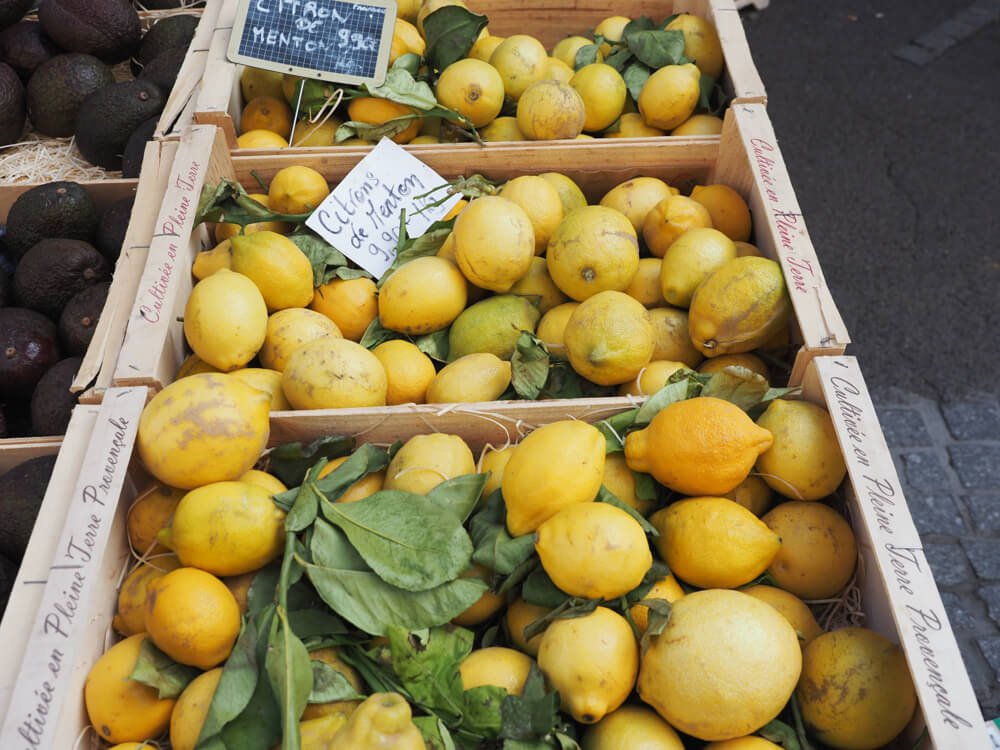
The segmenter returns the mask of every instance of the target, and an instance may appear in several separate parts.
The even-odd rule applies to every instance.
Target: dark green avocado
[[[5,29],[23,18],[25,14],[29,11],[34,3],[33,0],[0,0],[0,29]]]
[[[89,345],[108,296],[111,282],[102,282],[79,292],[70,299],[60,315],[58,328],[60,341],[64,352],[71,355],[82,356]]]
[[[38,21],[25,21],[16,23],[0,33],[0,60],[12,66],[23,80],[27,81],[31,75],[41,64],[62,52],[62,50],[44,34]]]
[[[110,67],[92,55],[80,53],[67,53],[58,55],[39,66],[31,77],[27,86],[27,100],[28,114],[35,129],[39,132],[52,137],[67,137],[73,135],[76,115],[83,101],[98,90],[115,82]]]
[[[122,176],[128,178],[137,178],[140,173],[146,145],[153,138],[159,118],[154,117],[141,124],[131,135],[125,147],[122,164]]]
[[[58,181],[32,188],[19,196],[8,212],[6,242],[9,252],[16,261],[42,239],[54,237],[93,241],[98,222],[98,212],[89,194],[78,182]]]
[[[14,296],[19,305],[43,313],[54,320],[58,319],[64,307],[75,294],[110,277],[111,267],[105,258],[89,243],[77,240],[51,238],[40,241],[19,262],[14,275]]]
[[[108,260],[113,262],[118,258],[123,246],[135,200],[134,195],[122,199],[110,205],[101,213],[96,234],[95,246]]]
[[[162,19],[149,29],[143,38],[135,58],[135,62],[141,69],[153,60],[169,50],[177,50],[186,53],[199,22],[199,17],[191,15],[173,15]]]
[[[142,35],[139,16],[131,0],[43,0],[39,9],[39,20],[45,33],[66,51],[91,54],[108,63],[116,63],[126,60],[136,51]]]
[[[24,128],[26,116],[25,97],[24,88],[19,77],[12,67],[5,63],[0,63],[0,146],[4,146],[18,141]]]
[[[45,316],[35,311],[22,308],[0,308],[0,396],[12,400],[28,396],[44,373],[61,358],[55,324]]]
[[[154,83],[143,79],[116,83],[99,90],[85,100],[77,115],[75,127],[76,144],[84,157],[93,164],[109,169],[117,170],[121,168],[124,150],[129,138],[139,125],[160,113],[165,102],[165,97]]]
[[[21,561],[29,540],[56,461],[56,455],[51,455],[30,459],[12,468],[0,477],[0,506],[4,511],[4,523],[0,525],[0,553],[12,560]]]
[[[37,436],[61,435],[65,434],[73,409],[77,402],[77,396],[69,390],[82,361],[80,357],[71,357],[62,360],[51,367],[39,381],[34,390],[30,405],[32,432]]]

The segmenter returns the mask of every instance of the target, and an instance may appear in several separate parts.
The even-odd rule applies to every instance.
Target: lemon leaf
[[[549,354],[543,343],[533,334],[527,331],[522,331],[517,341],[514,353],[511,359],[512,375],[512,386],[520,397],[525,399],[534,400],[539,397],[549,377],[550,361]]]
[[[637,101],[641,92],[643,87],[651,74],[649,67],[640,62],[633,62],[621,73],[632,99]]]
[[[472,517],[469,526],[469,532],[475,548],[472,560],[501,575],[509,576],[520,566],[534,556],[534,542],[532,534],[526,534],[519,537],[512,537],[506,529],[506,517],[500,489],[497,489],[488,497],[482,509]]]
[[[437,716],[421,716],[411,719],[420,732],[425,743],[427,750],[455,750],[456,746],[446,725]]]
[[[472,632],[463,628],[449,626],[432,628],[426,635],[410,632],[403,628],[394,626],[387,629],[393,670],[413,700],[422,706],[448,718],[459,719],[464,713],[464,692],[458,666],[472,650],[474,637]]]
[[[465,691],[463,695],[463,717],[462,728],[485,738],[497,737],[502,725],[502,705],[508,694],[504,688],[490,685],[484,685]]]
[[[530,604],[552,608],[560,606],[571,597],[556,587],[544,570],[539,565],[526,579],[522,588],[521,595],[524,600]]]
[[[309,260],[313,271],[313,287],[319,287],[337,275],[336,269],[347,266],[348,260],[339,250],[318,236],[308,231],[302,231],[287,236],[296,245]]]
[[[789,725],[777,719],[774,719],[763,727],[756,733],[763,738],[780,745],[787,750],[802,750],[802,749],[795,732]]]
[[[311,665],[313,680],[313,688],[308,700],[310,704],[363,699],[367,697],[358,693],[345,675],[328,664],[318,659],[311,659]]]
[[[177,698],[183,690],[200,672],[197,668],[179,664],[161,651],[147,638],[142,643],[137,661],[129,678],[130,679],[156,689],[160,699]]]
[[[622,72],[633,58],[632,52],[628,49],[627,45],[620,44],[614,46],[614,48],[605,59],[604,63],[610,65],[620,72]]]
[[[343,622],[334,615],[322,609],[316,608],[292,610],[288,612],[288,621],[293,631],[298,637],[303,639],[345,633],[347,629]]]
[[[391,67],[404,69],[412,76],[416,77],[418,75],[422,59],[420,55],[411,52],[404,54],[397,58]]]
[[[621,500],[603,485],[602,485],[594,502],[606,503],[624,511],[639,523],[645,533],[654,537],[658,537],[659,533],[653,525],[649,523],[643,515],[626,503]]]
[[[487,479],[488,474],[466,474],[445,481],[439,484],[427,493],[426,497],[439,506],[449,510],[462,522],[467,519],[478,503]]]
[[[587,65],[597,63],[597,55],[600,48],[600,43],[593,43],[581,46],[577,51],[574,60],[574,69],[577,70]]]
[[[307,704],[313,685],[313,675],[309,655],[303,643],[291,630],[285,612],[279,607],[276,618],[272,622],[265,660],[265,668],[272,688],[281,706],[281,720],[283,731],[282,747],[286,750],[298,750],[300,743],[298,721]]]
[[[634,589],[625,595],[625,603],[630,607],[644,598],[656,583],[670,574],[670,569],[665,563],[659,560],[654,560],[652,565],[643,578],[639,585]]]
[[[527,625],[524,629],[523,633],[525,640],[530,640],[540,633],[544,632],[551,623],[558,619],[571,619],[584,616],[594,611],[602,602],[598,599],[587,599],[576,597],[566,599],[558,606]]]
[[[366,329],[359,342],[361,346],[371,349],[386,341],[406,338],[401,333],[382,327],[379,317],[375,317]]]
[[[768,384],[766,379],[761,375],[745,367],[734,365],[730,365],[713,374],[702,390],[701,395],[719,398],[735,404],[746,412],[759,404],[768,391]]]
[[[630,35],[639,31],[644,31],[656,29],[657,25],[648,16],[642,15],[629,21],[623,29],[622,38],[624,41]],[[664,24],[659,25],[662,28]]]
[[[499,735],[506,740],[504,747],[528,748],[535,746],[543,748],[552,746],[546,743],[538,743],[559,725],[559,695],[557,691],[546,692],[544,678],[536,664],[532,664],[521,696],[509,695],[505,698],[501,707],[502,724]]]
[[[325,567],[361,571],[370,571],[370,568],[350,543],[343,531],[321,519],[317,519],[314,524],[310,544],[310,551],[315,562]]]
[[[630,50],[638,60],[655,70],[670,65],[684,64],[690,61],[684,56],[685,43],[683,33],[678,30],[669,31],[653,29],[635,31],[624,37]]]
[[[286,531],[297,532],[305,529],[315,521],[318,512],[319,502],[319,494],[314,488],[314,482],[319,473],[327,463],[325,459],[321,459],[307,473],[302,485],[296,490],[291,490],[281,494],[281,500],[276,500],[276,505],[285,500],[287,495],[294,493],[293,501],[287,511],[285,522]]]
[[[656,483],[652,476],[646,473],[633,471],[632,473],[635,481],[635,490],[637,499],[645,501],[653,501],[657,499],[659,494]]]
[[[648,613],[647,629],[640,642],[640,651],[645,653],[650,644],[652,639],[660,635],[669,623],[672,611],[670,602],[664,599],[651,598],[641,600],[637,603],[647,607]]]
[[[676,382],[669,383],[651,396],[646,401],[637,411],[633,425],[637,427],[642,427],[648,424],[662,409],[671,404],[688,398],[688,380],[684,379]]]
[[[315,482],[316,489],[328,500],[335,501],[354,483],[371,473],[377,472],[386,468],[390,460],[389,452],[383,448],[366,443],[352,453],[348,459],[328,474]]]
[[[340,436],[325,436],[305,445],[300,442],[287,443],[273,449],[268,455],[270,472],[274,474],[287,486],[293,487],[300,485],[308,470],[321,458],[331,459],[345,455],[353,450],[355,442],[352,437]]]
[[[413,342],[419,350],[434,360],[444,363],[448,361],[449,349],[449,329],[443,329],[443,330],[428,334],[416,337]]]
[[[445,6],[430,14],[424,19],[423,26],[427,44],[425,57],[434,70],[442,70],[457,61],[467,56],[482,30],[487,26],[488,20],[486,16],[474,13],[461,6]]]

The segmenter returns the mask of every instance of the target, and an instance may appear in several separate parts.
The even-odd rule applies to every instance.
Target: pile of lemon
[[[588,138],[623,138],[674,135],[719,135],[723,120],[700,109],[702,75],[718,80],[724,64],[721,42],[712,22],[686,12],[672,19],[664,29],[683,33],[685,57],[695,62],[661,67],[650,75],[634,99],[620,71],[603,61],[632,19],[610,15],[595,27],[592,37],[569,35],[549,50],[536,38],[526,33],[501,38],[484,29],[466,56],[438,72],[433,91],[439,104],[464,116],[486,142]],[[410,106],[374,96],[357,96],[334,110],[293,123],[300,77],[247,67],[241,76],[241,90],[245,102],[240,119],[238,143],[241,148],[279,148],[297,146],[365,145],[369,142],[357,137],[336,142],[337,129],[346,121],[378,125],[397,118],[410,118],[404,129],[392,138],[398,143],[434,143],[457,139],[457,134],[441,128],[440,117],[425,116]],[[426,0],[421,4],[401,1],[393,35],[390,64],[405,54],[425,55],[424,19],[449,4],[465,7],[463,0]],[[596,61],[577,67],[577,53],[599,35],[605,40],[596,52]]]
[[[271,393],[273,410],[364,407],[410,403],[482,402],[496,400],[511,388],[512,360],[522,331],[536,335],[554,361],[564,361],[589,382],[624,395],[648,396],[663,387],[676,370],[697,368],[709,373],[735,363],[769,377],[769,365],[754,351],[784,353],[789,345],[790,303],[780,267],[750,244],[751,220],[747,204],[735,190],[722,184],[695,187],[688,197],[659,178],[637,177],[617,185],[592,206],[573,180],[558,172],[513,178],[492,195],[459,202],[450,215],[458,217],[436,254],[415,258],[390,271],[379,287],[372,278],[334,279],[314,289],[312,265],[286,234],[292,226],[271,222],[248,225],[242,235],[236,225],[215,225],[217,246],[196,256],[192,271],[198,280],[184,310],[184,332],[194,355],[182,365],[177,377],[208,371],[227,372]],[[265,194],[251,196],[277,213],[303,213],[317,206],[330,191],[323,176],[309,167],[294,166],[278,171]],[[448,362],[435,362],[414,341],[429,334],[447,335]],[[366,348],[360,344],[373,324],[399,338]]]

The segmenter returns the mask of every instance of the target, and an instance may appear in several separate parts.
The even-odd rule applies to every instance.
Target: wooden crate
[[[860,370],[854,357],[824,357],[813,360],[805,370],[803,397],[830,410],[849,472],[839,492],[845,497],[861,555],[860,578],[864,623],[903,646],[920,702],[914,720],[891,750],[909,750],[925,727],[929,733],[922,750],[987,750],[989,745],[976,700],[911,516]],[[292,440],[311,440],[330,434],[355,434],[361,441],[386,444],[418,434],[439,431],[462,435],[476,454],[487,444],[502,445],[549,421],[576,417],[593,423],[629,407],[624,403],[611,411],[601,404],[579,399],[544,403],[480,405],[459,405],[446,409],[419,407],[407,414],[395,414],[391,420],[370,412],[272,415],[270,445]],[[122,527],[125,512],[144,485],[147,475],[132,461],[116,508],[106,508],[105,517],[114,519],[100,561],[88,570],[87,588],[81,597],[90,607],[73,625],[74,655],[65,657],[66,684],[59,682],[61,710],[35,748],[97,748],[95,733],[86,731],[87,719],[80,690],[89,668],[112,640],[110,625],[115,609],[117,587],[133,561]],[[33,709],[32,696],[44,676],[49,647],[41,641],[42,610],[30,623],[31,635],[27,648],[8,651],[26,654],[21,664],[3,672],[17,691],[9,703],[7,719],[0,730],[0,746],[12,745],[24,713]],[[116,401],[129,401],[128,418],[135,419],[144,396],[143,389],[115,389]],[[96,433],[91,447],[96,457],[107,454],[111,445]],[[131,438],[123,442],[122,456],[131,448]],[[107,397],[99,419],[104,419],[110,401]],[[127,463],[121,460],[117,467],[124,472]],[[83,453],[79,445],[73,445],[74,454]]]
[[[727,183],[747,198],[753,214],[757,243],[763,253],[781,262],[794,307],[799,347],[789,381],[799,383],[808,360],[819,354],[842,354],[850,339],[827,287],[763,105],[745,104],[731,108],[720,143],[665,143],[657,148],[631,143],[595,147],[584,141],[557,146],[514,146],[483,152],[472,167],[463,155],[441,151],[421,155],[430,166],[449,178],[476,171],[498,180],[548,171],[560,171],[577,181],[593,202],[616,184],[637,175]],[[194,206],[203,184],[212,184],[222,176],[234,177],[249,185],[254,184],[253,174],[268,182],[279,169],[296,163],[314,167],[335,183],[361,158],[336,148],[310,152],[289,152],[276,156],[228,156],[220,130],[197,126],[181,141],[171,180],[182,179],[181,187],[168,192],[158,223],[183,215],[185,230],[156,237],[129,322],[113,382],[117,385],[146,385],[158,390],[170,382],[187,353],[181,316],[191,289],[190,265],[198,251],[210,245],[203,228],[192,234]]]
[[[536,37],[549,49],[562,38],[575,34],[589,34],[601,20],[614,13],[634,18],[643,15],[659,20],[674,12],[687,12],[710,20],[718,30],[726,64],[722,83],[727,94],[736,101],[766,103],[765,88],[753,62],[738,10],[732,0],[626,0],[612,8],[600,0],[468,0],[470,9],[488,16],[490,33],[500,36],[528,33]],[[231,62],[226,57],[236,10],[236,0],[220,0],[223,4],[218,19],[216,35],[211,44],[207,66],[213,75],[203,85],[198,97],[195,114],[196,123],[215,125],[223,129],[230,147],[236,150],[240,116],[243,105],[239,82],[242,67]],[[443,144],[443,148],[480,149],[484,147],[471,144]],[[430,145],[411,146],[420,153],[435,148]],[[370,147],[341,147],[364,151]],[[498,145],[490,143],[485,146],[488,150]]]

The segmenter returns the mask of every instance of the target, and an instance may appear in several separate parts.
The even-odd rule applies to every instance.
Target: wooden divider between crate
[[[222,130],[229,148],[236,149],[238,145],[236,126],[238,114],[234,120],[230,107],[239,108],[240,95],[238,66],[227,59],[227,51],[235,19],[237,0],[220,0],[220,6],[206,61],[206,69],[212,73],[205,78],[197,95],[194,116],[194,123],[215,126]]]

